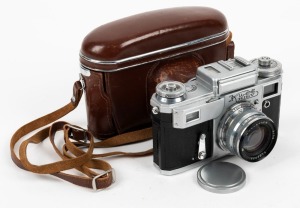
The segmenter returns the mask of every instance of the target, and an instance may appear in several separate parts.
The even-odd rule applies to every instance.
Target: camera
[[[179,173],[228,155],[234,155],[250,162],[260,161],[270,153],[275,145],[277,138],[279,122],[281,92],[282,86],[282,63],[268,57],[262,57],[248,61],[240,56],[226,61],[223,60],[199,67],[197,71],[196,77],[183,84],[177,81],[165,81],[158,84],[150,102],[152,109],[154,164],[162,174],[171,175]]]

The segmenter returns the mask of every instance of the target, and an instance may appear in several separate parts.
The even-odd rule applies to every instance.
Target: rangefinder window
[[[271,96],[269,95],[277,94],[278,92],[278,83],[276,83],[274,84],[268,85],[264,87],[264,97]]]
[[[187,123],[195,120],[199,119],[200,115],[200,112],[198,111],[194,112],[193,112],[186,115],[186,121]]]

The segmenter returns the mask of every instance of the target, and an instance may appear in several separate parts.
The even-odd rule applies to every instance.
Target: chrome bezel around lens
[[[239,141],[238,150],[239,156],[245,160],[251,162],[255,162],[259,161],[264,158],[271,152],[275,145],[277,140],[277,131],[273,121],[268,118],[258,118],[254,120],[253,121],[249,126],[244,130]],[[253,128],[257,126],[263,126],[267,127],[268,131],[269,134],[265,134],[264,137],[265,137],[263,143],[259,146],[257,150],[249,152],[250,151],[245,150],[242,144],[245,137],[249,135]]]
[[[243,103],[238,103],[231,106],[225,113],[219,123],[218,129],[217,132],[219,146],[224,150],[228,150],[226,143],[226,133],[230,126],[232,126],[234,119],[244,111],[248,109],[252,109],[254,105],[248,102],[241,102]]]
[[[217,133],[219,146],[224,150],[229,152],[240,157],[245,160],[252,162],[258,161],[264,158],[270,153],[274,146],[276,142],[277,136],[277,130],[272,120],[262,113],[256,110],[253,104],[246,102],[243,102],[232,105],[224,115],[221,120],[219,124]],[[248,156],[241,151],[245,151],[241,146],[243,138],[249,129],[248,129],[251,125],[259,122],[263,122],[271,129],[271,133],[272,141],[269,141],[270,145],[266,147],[266,151],[258,151],[259,155],[256,155],[252,157],[246,157]]]

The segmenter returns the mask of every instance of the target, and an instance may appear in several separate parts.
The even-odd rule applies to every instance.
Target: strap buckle
[[[70,131],[69,129],[68,135],[69,137],[78,141],[80,141],[84,143],[87,143],[88,139],[87,134],[87,130],[77,126],[75,126],[71,124],[66,124],[65,126],[69,127]],[[83,134],[83,140],[81,135],[80,138],[78,135],[78,134],[79,132]],[[75,136],[77,133],[77,137]],[[81,139],[77,139],[78,137]]]
[[[112,183],[114,183],[116,179],[116,177],[115,170],[112,168],[96,176],[92,179],[92,187],[94,191],[100,190],[100,189],[98,189],[97,187],[96,180],[101,177],[105,175],[108,175],[108,173],[112,173]],[[102,190],[105,189],[104,187],[103,189],[101,189]]]

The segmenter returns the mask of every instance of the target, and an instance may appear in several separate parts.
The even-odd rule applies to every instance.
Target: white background
[[[0,162],[0,207],[10,206],[53,207],[129,207],[270,207],[300,207],[299,189],[300,185],[300,144],[299,131],[300,113],[299,108],[300,64],[299,51],[300,5],[299,1],[230,1],[191,1],[187,0],[175,1],[99,1],[35,1],[31,0],[21,1],[12,0],[0,2],[0,62],[1,70],[0,87],[1,91],[0,118],[1,151]],[[76,186],[51,176],[33,174],[17,168],[10,159],[9,146],[10,138],[17,128],[35,118],[50,112],[68,103],[71,96],[73,82],[78,79],[79,68],[78,54],[83,38],[95,27],[119,18],[150,10],[185,5],[211,6],[222,11],[227,18],[236,46],[235,54],[250,59],[263,55],[267,55],[282,62],[284,71],[284,81],[282,98],[280,126],[278,142],[270,156],[261,162],[251,164],[235,157],[229,160],[245,169],[247,176],[247,184],[242,190],[231,194],[215,194],[205,191],[197,184],[196,175],[197,168],[179,175],[168,177],[160,175],[153,166],[151,156],[136,159],[118,158],[109,160],[117,172],[117,182],[108,189],[98,192]],[[29,155],[32,162],[39,164],[57,159],[51,150],[48,142],[35,146],[30,146],[31,154]],[[84,101],[73,113],[62,119],[86,127],[86,121]],[[151,147],[151,141],[131,147],[122,147],[121,150],[144,149]]]

